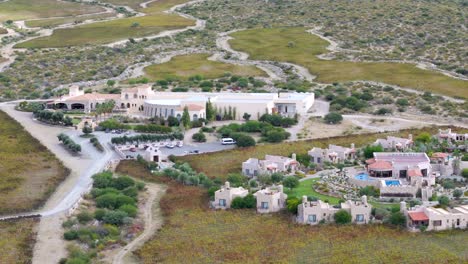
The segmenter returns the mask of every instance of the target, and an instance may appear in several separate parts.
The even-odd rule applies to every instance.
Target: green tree
[[[128,216],[126,212],[122,211],[110,211],[106,213],[106,214],[103,218],[104,223],[116,225],[122,225],[123,223],[124,218]]]
[[[404,214],[399,211],[394,211],[396,212],[392,212],[389,219],[389,223],[393,225],[401,227],[405,227],[406,225],[406,218]]]
[[[113,87],[116,83],[116,81],[114,80],[108,80],[106,84],[107,84],[108,87]]]
[[[196,142],[206,142],[206,137],[204,133],[203,132],[200,132],[193,134],[192,139]]]
[[[271,176],[271,180],[275,183],[277,183],[283,181],[284,177],[285,176],[281,173],[277,172],[276,173],[272,173]]]
[[[324,118],[324,121],[328,124],[340,124],[343,119],[342,115],[338,113],[334,112],[330,112],[332,113],[328,113]]]
[[[188,108],[189,107],[185,106],[183,112],[183,114],[181,120],[182,125],[186,128],[189,128],[190,126],[190,117],[189,113]]]
[[[374,152],[383,152],[384,150],[382,146],[380,145],[369,145],[365,147],[363,151],[364,153],[364,157],[367,159],[372,158]]]
[[[453,196],[457,199],[458,199],[463,195],[463,191],[460,189],[455,189],[453,192]]]
[[[213,121],[215,118],[216,113],[214,108],[210,100],[209,99],[206,103],[206,119],[209,121]]]
[[[288,211],[294,214],[296,214],[298,209],[298,205],[302,202],[296,197],[288,197],[286,201],[286,203]]]
[[[251,115],[247,113],[245,113],[243,114],[243,118],[245,121],[249,121],[251,117]]]
[[[82,132],[86,135],[88,135],[92,133],[93,131],[92,127],[91,127],[87,125],[85,125],[82,130]]]
[[[231,203],[231,208],[236,209],[240,209],[245,208],[244,201],[242,197],[237,197],[233,199]]]
[[[137,208],[135,206],[127,204],[120,206],[118,210],[121,211],[125,212],[127,215],[131,217],[135,217],[137,214]]]
[[[299,186],[299,180],[295,177],[293,176],[289,176],[284,178],[283,183],[284,186],[291,189],[295,188]]]
[[[422,143],[426,144],[430,142],[431,142],[431,135],[429,133],[425,132],[421,133],[421,134],[417,136],[415,140],[418,142],[422,142]]]
[[[251,195],[253,194],[249,194],[243,198],[244,208],[256,208],[256,200],[255,196]]]
[[[447,196],[443,195],[444,196],[439,196],[438,199],[439,205],[442,205],[440,206],[445,207],[449,205],[450,204],[450,200]]]
[[[347,224],[351,222],[352,218],[350,212],[349,214],[346,210],[340,209],[342,210],[337,211],[334,216],[334,219],[337,224]]]
[[[468,168],[464,168],[462,171],[462,175],[463,177],[468,179]]]

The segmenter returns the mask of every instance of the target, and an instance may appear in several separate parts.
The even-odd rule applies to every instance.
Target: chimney
[[[283,185],[278,185],[277,188],[280,193],[283,193]]]
[[[296,160],[296,153],[292,153],[292,159],[295,160]]]
[[[407,209],[406,207],[406,203],[405,201],[401,201],[400,204],[400,211],[401,213],[406,214]]]
[[[351,143],[351,149],[355,149],[355,144],[353,143]]]
[[[361,198],[362,203],[365,205],[367,205],[367,196],[365,195],[364,194]]]
[[[302,203],[307,203],[307,196],[303,195],[305,196],[302,196]]]
[[[230,184],[227,180],[225,183],[225,188],[228,189],[230,188]]]

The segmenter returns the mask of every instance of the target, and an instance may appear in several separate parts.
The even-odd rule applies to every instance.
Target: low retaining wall
[[[379,180],[361,180],[351,177],[352,178],[348,178],[348,183],[349,183],[356,186],[360,187],[373,186],[377,188],[379,188],[380,187]]]

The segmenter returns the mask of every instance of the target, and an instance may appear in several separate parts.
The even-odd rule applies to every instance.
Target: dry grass
[[[3,1],[0,5],[0,22],[8,20],[23,20],[39,18],[70,16],[74,16],[84,14],[95,13],[105,11],[103,8],[95,5],[88,5],[63,1],[51,0],[10,0],[8,1]]]
[[[178,77],[183,79],[187,79],[191,76],[196,75],[201,75],[206,79],[214,79],[223,77],[226,72],[229,72],[234,75],[245,76],[266,76],[266,74],[261,70],[254,66],[237,65],[208,60],[209,54],[191,54],[189,55],[177,56],[171,59],[169,62],[161,64],[157,64],[149,66],[144,69],[146,76],[153,80],[158,80],[170,77]]]
[[[253,29],[232,33],[234,39],[230,41],[233,48],[250,54],[252,59],[290,62],[305,66],[312,74],[317,75],[317,81],[327,83],[364,80],[375,81],[437,93],[454,97],[458,96],[468,98],[468,82],[446,76],[440,73],[419,69],[415,65],[403,63],[367,62],[356,62],[318,59],[317,55],[327,53],[326,47],[329,43],[314,35],[305,32],[306,28],[272,28],[268,29]]]
[[[348,146],[354,142],[357,148],[373,142],[378,138],[382,138],[388,135],[406,137],[411,133],[414,137],[423,132],[427,132],[434,134],[438,132],[438,127],[429,127],[420,129],[408,129],[397,132],[376,133],[342,136],[309,140],[290,142],[275,144],[267,144],[246,148],[238,148],[231,150],[213,153],[209,153],[197,155],[190,155],[176,158],[180,161],[189,163],[196,171],[203,172],[213,178],[218,177],[224,179],[228,173],[237,173],[241,171],[241,166],[244,161],[251,157],[256,158],[264,158],[265,154],[288,156],[293,153],[300,154],[304,154],[313,147],[326,147],[330,144]],[[459,128],[451,128],[455,131]]]
[[[131,38],[138,38],[157,34],[163,31],[183,28],[194,25],[194,21],[185,18],[175,14],[167,14],[162,12],[174,5],[186,2],[186,0],[161,0],[153,3],[147,8],[139,10],[147,14],[146,16],[123,18],[109,21],[92,23],[72,28],[61,29],[55,30],[51,36],[38,38],[16,45],[17,48],[31,48],[64,47],[86,45],[104,44],[126,39]]]
[[[462,231],[416,234],[379,225],[359,226],[340,226],[330,225],[315,227],[295,225],[288,214],[264,215],[257,214],[252,210],[239,210],[215,211],[207,210],[206,199],[206,192],[196,188],[172,184],[161,202],[165,217],[165,225],[152,239],[136,252],[143,263],[184,263],[188,260],[192,263],[462,263],[468,261],[468,250],[466,246],[468,232]]]
[[[14,213],[28,211],[32,210],[42,205],[52,193],[57,185],[65,179],[69,172],[53,154],[36,139],[29,134],[23,127],[4,112],[0,111],[0,214]]]
[[[0,222],[0,263],[31,263],[32,255],[36,237],[36,230],[35,230],[39,220],[38,218],[28,218],[30,219],[13,220]]]
[[[26,21],[25,24],[29,27],[55,27],[63,24],[72,23],[78,23],[82,22],[86,20],[95,19],[97,20],[106,18],[111,17],[115,17],[117,13],[111,12],[113,13],[96,14],[92,14],[78,17],[56,18],[43,19]]]

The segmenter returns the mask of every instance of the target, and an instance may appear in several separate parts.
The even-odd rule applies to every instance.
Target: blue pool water
[[[355,179],[361,180],[363,181],[367,181],[372,180],[374,179],[369,179],[369,175],[366,173],[362,172],[360,173],[356,175],[355,174]]]
[[[387,186],[396,186],[400,185],[400,181],[398,180],[385,180],[386,187]]]

